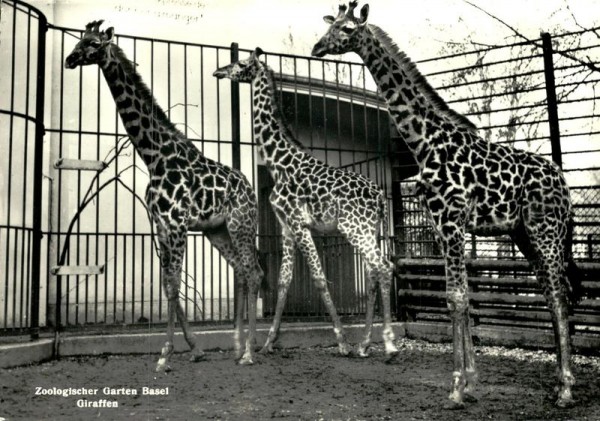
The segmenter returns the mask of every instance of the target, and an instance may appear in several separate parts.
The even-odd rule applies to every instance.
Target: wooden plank
[[[97,266],[92,265],[90,266],[56,266],[51,269],[51,274],[56,276],[85,275],[100,275],[104,273],[105,266],[101,265]]]
[[[522,260],[505,260],[483,259],[465,259],[466,268],[475,270],[526,271],[531,272],[531,267],[528,261]],[[397,258],[393,261],[398,269],[421,269],[442,268],[446,265],[443,259],[433,259],[429,258],[419,259],[413,258],[409,259],[405,258]],[[576,262],[578,268],[585,272],[600,273],[600,263],[590,262]]]
[[[106,163],[102,161],[94,160],[71,159],[65,158],[59,158],[54,164],[55,169],[68,170],[93,171],[101,171],[107,167]]]
[[[469,293],[470,302],[489,303],[524,304],[545,304],[546,300],[541,295],[519,295],[503,293],[490,293],[477,292],[473,293]],[[435,299],[446,300],[446,291],[440,291],[414,290],[399,289],[398,294],[403,297],[422,298],[431,298]]]
[[[482,259],[466,259],[465,264],[468,269],[489,270],[509,270],[530,271],[531,269],[530,265],[527,261],[521,260],[504,260]],[[429,268],[442,268],[446,265],[443,259],[407,259],[402,258],[394,260],[397,267],[402,269],[407,268],[420,268],[424,269]]]
[[[492,277],[469,277],[468,280],[470,284],[477,285],[486,285],[520,287],[535,288],[539,288],[538,280],[523,278],[518,278],[500,277],[496,278]],[[409,274],[401,274],[397,276],[402,281],[414,281],[437,282],[441,282],[445,283],[446,279],[445,275],[431,275]]]
[[[468,296],[471,302],[484,303],[517,304],[542,305],[546,305],[546,299],[540,295],[519,295],[504,293],[472,292]],[[398,291],[399,296],[410,298],[428,298],[440,300],[446,300],[447,296],[445,291],[415,290],[400,289]],[[600,310],[600,299],[584,299],[578,303],[577,308]]]
[[[473,337],[480,345],[495,345],[529,347],[541,347],[551,350],[555,349],[554,336],[551,330],[530,328],[508,328],[504,326],[500,327],[477,326],[473,328]],[[423,339],[434,342],[448,342],[452,340],[452,331],[450,323],[412,322],[407,322],[404,324],[407,337]],[[577,333],[572,338],[572,342],[574,350],[595,350],[600,349],[600,335],[596,335],[583,333]]]

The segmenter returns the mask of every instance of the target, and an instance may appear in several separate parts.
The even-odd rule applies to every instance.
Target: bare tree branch
[[[538,47],[538,48],[542,48],[542,45],[530,39],[521,33],[515,28],[500,18],[488,12],[479,6],[474,4],[468,0],[462,0],[466,3],[479,10],[488,16],[497,21],[508,28],[518,37]],[[573,55],[563,51],[555,51],[555,53],[575,62],[595,72],[600,72],[600,68],[595,65],[592,61],[584,61]]]

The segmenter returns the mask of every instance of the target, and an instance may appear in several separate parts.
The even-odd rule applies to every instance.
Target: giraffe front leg
[[[271,326],[269,330],[265,344],[259,352],[264,354],[273,352],[273,345],[277,338],[279,332],[283,310],[286,302],[288,290],[292,280],[296,248],[295,241],[288,230],[284,229],[283,236],[283,253],[278,282],[278,293],[274,318]]]
[[[369,356],[369,348],[371,344],[372,336],[372,329],[375,303],[376,299],[377,286],[377,281],[373,275],[371,270],[369,267],[368,280],[369,284],[368,286],[367,301],[365,321],[365,329],[363,341],[359,344],[358,351],[358,356],[365,358]]]
[[[467,380],[465,368],[465,325],[464,321],[465,315],[465,311],[461,308],[464,299],[458,296],[448,297],[448,307],[450,311],[450,316],[452,321],[453,339],[453,364],[454,370],[452,376],[452,390],[449,396],[450,402],[447,406],[447,409],[460,409],[464,408],[464,396]]]
[[[464,409],[465,388],[467,384],[467,375],[466,368],[468,367],[474,371],[474,358],[470,334],[468,314],[468,289],[466,269],[464,259],[464,232],[456,226],[446,226],[439,232],[443,232],[446,236],[443,241],[446,264],[446,285],[447,303],[452,323],[453,339],[453,367],[452,391],[449,396],[450,401],[446,408],[451,409]]]
[[[239,362],[242,365],[247,365],[254,364],[254,349],[256,342],[255,336],[256,330],[257,294],[260,283],[260,279],[256,280],[248,277],[249,281],[248,290],[248,334],[245,346],[245,351]]]
[[[475,356],[470,323],[470,317],[468,311],[464,321],[465,325],[464,347],[465,349],[465,371],[466,377],[465,396],[465,400],[469,402],[475,402],[477,399],[474,394],[478,379],[478,374],[475,363]]]
[[[185,313],[181,304],[178,297],[176,301],[177,314],[177,318],[182,328],[183,334],[185,339],[187,343],[190,348],[191,355],[189,361],[193,362],[197,362],[205,360],[205,353],[197,346],[196,341],[193,335],[190,331],[189,326]]]
[[[245,303],[244,297],[245,298],[243,282],[240,275],[238,271],[235,271],[236,291],[236,313],[234,333],[234,345],[235,359],[239,362],[242,357],[243,353],[242,345],[243,337],[243,315]]]
[[[174,351],[174,342],[173,344],[174,334],[175,310],[172,301],[168,299],[168,313],[167,336],[167,340],[161,351],[161,355],[157,363],[155,371],[158,372],[168,372],[172,370],[168,363],[170,358]]]
[[[383,311],[384,315],[383,332],[383,336],[385,347],[385,351],[387,358],[387,362],[391,362],[398,354],[398,350],[394,343],[395,337],[391,324],[392,324],[391,311],[391,304],[390,293],[393,269],[391,262],[384,262],[379,272],[381,277],[379,282],[381,290]]]

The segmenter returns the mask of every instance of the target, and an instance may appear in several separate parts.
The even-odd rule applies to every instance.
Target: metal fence
[[[3,260],[10,268],[3,280],[6,295],[18,304],[31,295],[31,268],[37,266],[41,272],[39,289],[40,326],[51,328],[113,328],[160,324],[166,321],[167,309],[162,292],[159,262],[146,212],[138,197],[143,197],[148,178],[146,171],[130,145],[103,77],[97,66],[66,70],[62,64],[83,31],[45,24],[41,26],[54,54],[42,61],[42,78],[51,89],[30,96],[47,104],[44,115],[44,155],[39,167],[44,170],[34,178],[21,171],[32,157],[12,152],[6,154],[12,166],[4,166],[10,194],[20,185],[25,193],[32,184],[44,190],[42,235],[39,265],[23,263],[16,246],[3,249]],[[260,200],[261,218],[257,240],[266,267],[268,288],[261,291],[261,315],[267,318],[274,310],[278,269],[281,256],[279,230],[269,206],[270,179],[256,152],[252,127],[251,86],[220,82],[212,76],[214,70],[250,50],[119,35],[114,40],[134,63],[166,114],[206,156],[242,170],[255,187]],[[279,78],[279,97],[291,128],[314,155],[332,165],[363,173],[387,189],[391,178],[387,156],[389,133],[387,113],[372,91],[374,85],[363,65],[282,54],[267,53],[264,58]],[[182,296],[189,321],[201,323],[229,323],[233,318],[234,273],[201,233],[189,233]],[[364,313],[365,280],[360,256],[340,238],[318,237],[315,242],[322,253],[324,269],[333,282],[332,293],[342,314],[352,316]],[[298,318],[327,316],[302,259],[298,256],[295,277],[284,316]],[[18,16],[34,9],[19,1],[2,0],[15,17],[3,17],[3,38],[16,40],[15,31],[31,32],[32,23],[23,25]],[[14,87],[19,85],[21,47],[6,52],[6,62],[13,65],[12,76],[2,82]],[[102,161],[109,164],[100,172],[68,169],[73,160]],[[68,266],[97,268],[98,274],[51,274],[58,264]],[[2,332],[16,332],[17,328],[38,328],[25,319],[20,325],[9,317],[1,317]],[[23,294],[14,295],[12,270],[23,271]],[[25,200],[11,200],[10,211],[3,213],[14,226],[15,206],[29,209]],[[13,131],[10,144],[23,144],[23,131]],[[29,35],[32,43],[42,44],[36,33]],[[3,98],[18,98],[15,91]],[[26,308],[16,315],[30,313]]]
[[[574,255],[577,259],[598,260],[600,256],[600,166],[600,127],[597,110],[598,100],[595,90],[600,74],[595,65],[600,59],[600,45],[594,29],[551,36],[547,34],[538,39],[482,48],[466,47],[471,44],[450,45],[446,55],[419,62],[419,67],[437,90],[446,98],[449,105],[470,118],[479,128],[479,132],[486,140],[536,152],[560,164],[570,186],[575,215]],[[402,203],[396,217],[396,234],[399,239],[399,254],[409,257],[431,257],[440,255],[432,231],[414,195],[414,181],[409,178],[400,181],[396,200]],[[471,258],[522,258],[508,237],[488,238],[468,237],[468,252]],[[551,83],[555,89],[548,89]]]
[[[65,71],[63,61],[80,36],[82,30],[49,25],[41,13],[19,0],[3,0],[0,61],[8,66],[0,81],[1,180],[0,221],[0,331],[4,334],[30,332],[35,337],[39,329],[144,327],[167,321],[158,260],[146,211],[136,196],[143,197],[148,175],[128,142],[112,98],[97,66]],[[406,161],[389,123],[386,109],[375,91],[375,84],[362,64],[272,53],[264,57],[279,79],[280,99],[292,130],[314,155],[332,165],[363,173],[386,189],[398,254],[427,257],[437,253],[431,233],[411,193],[411,179],[404,180]],[[256,152],[252,127],[252,94],[250,86],[219,82],[211,76],[214,70],[250,50],[119,35],[116,39],[168,115],[206,156],[241,169],[258,191],[260,220],[257,240],[270,287],[261,291],[261,315],[268,318],[273,311],[281,250],[279,230],[269,206],[270,179]],[[486,138],[551,155],[542,53],[528,43],[521,43],[471,52],[461,51],[418,63],[422,70],[452,106],[478,123]],[[577,258],[598,259],[598,155],[594,86],[595,73],[579,81],[558,53],[555,74],[561,126],[563,167],[572,187],[577,214]],[[182,295],[188,320],[199,323],[229,323],[233,317],[234,273],[201,234],[189,234]],[[315,238],[340,314],[361,317],[364,311],[365,280],[360,256],[339,237]],[[285,315],[289,318],[319,318],[327,316],[299,256]],[[514,255],[514,250],[501,239],[471,239],[473,257]],[[569,35],[591,43],[574,46],[559,36],[555,50],[593,56],[596,46],[588,32]],[[102,172],[74,171],[54,166],[60,159],[110,162]],[[64,252],[66,265],[99,267],[101,275],[51,275]],[[53,48],[53,54],[46,56],[45,47]],[[583,112],[573,105],[588,107]]]

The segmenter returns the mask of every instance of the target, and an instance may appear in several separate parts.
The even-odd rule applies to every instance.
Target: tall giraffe
[[[192,353],[192,361],[200,360],[204,353],[197,347],[179,300],[182,266],[188,231],[202,231],[233,268],[236,275],[237,301],[236,326],[234,333],[236,354],[240,364],[253,364],[254,353],[257,292],[263,273],[259,263],[255,244],[257,223],[257,201],[253,188],[242,173],[205,157],[172,123],[153,97],[133,64],[113,41],[114,30],[111,26],[105,31],[98,30],[103,21],[94,21],[87,25],[82,37],[65,61],[65,68],[96,64],[100,67],[115,101],[124,126],[139,156],[147,166],[151,178],[144,197],[157,230],[164,292],[168,300],[168,317],[167,338],[155,371],[169,371],[168,361],[173,352],[174,322],[177,317]],[[249,294],[248,306],[249,330],[244,352],[242,356],[243,312],[245,294]]]
[[[331,26],[311,51],[314,56],[355,52],[361,57],[373,76],[388,105],[389,111],[399,133],[406,142],[419,166],[418,194],[437,235],[446,262],[447,300],[453,328],[454,362],[453,383],[449,407],[464,407],[464,395],[472,390],[477,378],[468,309],[468,289],[464,258],[466,232],[482,235],[509,234],[534,267],[551,311],[557,347],[559,387],[557,405],[564,406],[573,404],[571,388],[575,381],[570,365],[570,341],[568,323],[568,303],[575,299],[570,281],[576,286],[576,269],[571,256],[572,218],[569,191],[565,180],[557,166],[535,154],[484,141],[477,133],[477,129],[468,119],[452,110],[422,76],[414,64],[379,27],[367,23],[369,8],[364,4],[357,19],[353,14],[358,2],[351,1],[348,8],[341,4],[337,17],[325,16],[323,20]]]
[[[397,353],[391,324],[390,295],[392,264],[384,255],[378,243],[379,230],[382,224],[387,235],[387,207],[384,193],[376,184],[359,174],[331,167],[309,154],[288,128],[284,120],[277,95],[273,71],[258,58],[263,51],[257,47],[248,59],[236,62],[215,71],[214,76],[252,84],[253,92],[253,126],[260,153],[275,183],[269,199],[282,228],[283,242],[283,254],[278,283],[278,296],[274,319],[262,352],[271,352],[279,330],[281,318],[292,276],[295,251],[297,246],[308,263],[311,276],[332,319],[340,353],[347,356],[350,352],[341,323],[327,286],[327,282],[310,230],[314,229],[324,232],[338,231],[363,255],[369,280],[367,309],[364,339],[359,346],[358,355],[367,357],[371,338],[374,306],[378,284],[381,290],[384,316],[383,335],[386,353],[390,358]]]

